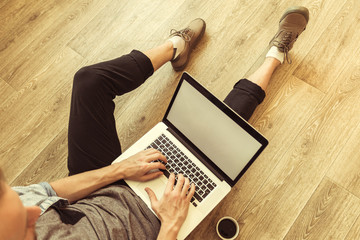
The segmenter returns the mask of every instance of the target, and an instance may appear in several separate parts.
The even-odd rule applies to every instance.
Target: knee
[[[90,66],[88,66],[80,69],[75,73],[73,83],[73,91],[74,91],[79,94],[84,95],[92,95],[100,90],[103,81],[102,80],[100,75],[96,69]]]

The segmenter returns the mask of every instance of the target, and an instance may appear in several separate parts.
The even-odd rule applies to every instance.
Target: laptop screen
[[[166,119],[189,140],[234,182],[251,160],[254,160],[264,147],[264,139],[249,125],[245,121],[207,91],[201,85],[192,83],[182,79],[181,83],[181,87],[177,89],[176,96],[172,101],[172,104],[167,113]],[[265,138],[265,145],[268,143]],[[260,141],[255,139],[260,137]]]

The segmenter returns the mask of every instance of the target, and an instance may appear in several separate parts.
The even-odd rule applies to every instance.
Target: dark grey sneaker
[[[285,54],[285,58],[289,64],[292,62],[288,53],[292,48],[294,43],[302,32],[306,29],[306,26],[309,20],[309,12],[307,8],[301,6],[289,7],[282,16],[279,23],[279,29],[278,31],[270,42],[270,46],[276,46],[279,50]]]
[[[171,32],[170,37],[175,36],[179,36],[185,40],[185,46],[184,50],[174,59],[170,61],[175,71],[182,71],[188,63],[190,54],[192,50],[203,36],[206,28],[206,24],[204,20],[200,18],[198,18],[189,23],[191,24],[189,24],[186,28],[179,31],[173,30],[171,30]]]

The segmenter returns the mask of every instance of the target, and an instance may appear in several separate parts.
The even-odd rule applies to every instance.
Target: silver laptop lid
[[[179,83],[165,115],[163,121],[178,135],[183,139],[200,158],[211,170],[216,171],[218,176],[226,181],[232,186],[236,183],[267,145],[268,141],[242,118],[193,79],[188,73],[184,72]]]

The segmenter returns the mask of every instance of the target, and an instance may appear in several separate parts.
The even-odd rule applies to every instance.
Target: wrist
[[[119,180],[124,179],[125,175],[124,170],[119,163],[117,163],[107,166],[108,170],[108,173],[103,175],[107,177],[110,179],[107,181],[112,182],[114,182]]]
[[[177,224],[166,223],[162,223],[161,226],[160,231],[158,236],[158,240],[165,239],[169,240],[170,239],[176,239],[179,231],[180,230],[180,226],[175,225]]]

